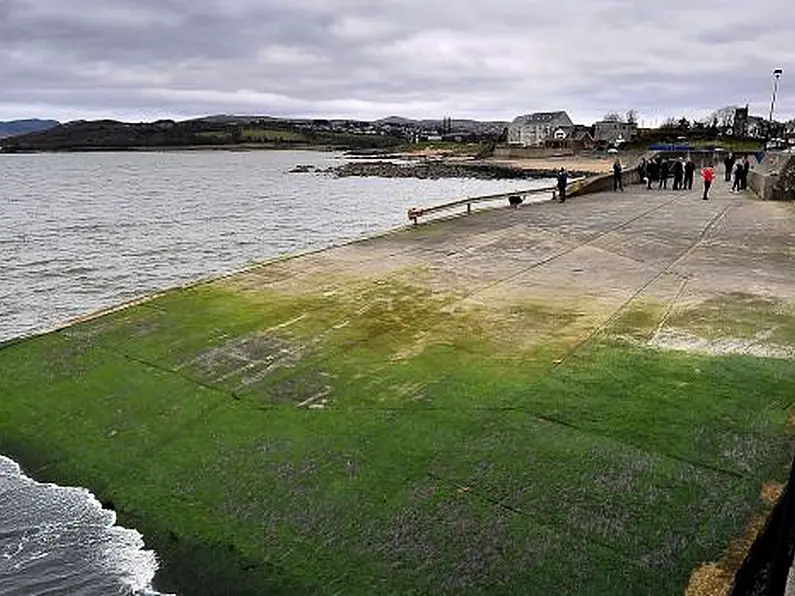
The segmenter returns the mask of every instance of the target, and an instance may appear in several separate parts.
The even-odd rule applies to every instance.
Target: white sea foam
[[[0,581],[9,594],[29,595],[54,589],[83,595],[116,593],[153,596],[158,594],[151,585],[158,565],[155,553],[146,549],[141,534],[134,530],[117,526],[115,512],[104,509],[92,493],[82,488],[71,488],[37,482],[26,476],[18,465],[8,458],[0,456]]]

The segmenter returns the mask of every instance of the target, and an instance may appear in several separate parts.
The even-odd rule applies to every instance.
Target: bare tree
[[[638,115],[636,110],[632,109],[631,109],[626,112],[625,119],[627,123],[632,124],[637,124],[638,120]]]
[[[669,117],[664,120],[660,126],[660,128],[667,129],[675,129],[679,126],[679,121],[673,117]]]
[[[623,121],[621,115],[617,112],[610,112],[606,114],[605,114],[603,118],[604,123],[605,122],[621,122]]]

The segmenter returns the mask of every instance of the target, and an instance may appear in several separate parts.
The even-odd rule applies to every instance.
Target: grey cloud
[[[630,0],[572,0],[565,2],[506,0],[475,0],[465,3],[416,0],[117,0],[0,0],[0,119],[23,116],[165,114],[184,116],[221,112],[377,117],[397,112],[414,117],[451,115],[506,118],[537,109],[566,109],[583,120],[611,110],[635,108],[642,112],[694,115],[730,103],[749,103],[760,112],[769,100],[769,72],[777,65],[789,72],[795,57],[790,41],[795,23],[786,18],[791,0],[757,0],[753,10],[739,10],[733,0],[715,0],[704,7],[687,0],[647,3]],[[795,86],[783,77],[778,112],[795,117]]]

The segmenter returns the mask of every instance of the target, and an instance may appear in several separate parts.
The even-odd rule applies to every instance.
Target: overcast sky
[[[795,118],[795,5],[792,0],[658,0],[4,0],[0,0],[0,120],[46,116],[62,120],[110,117],[134,121],[224,113],[373,119],[390,115],[441,118],[445,116],[508,120],[533,111],[566,109],[576,122],[589,123],[610,111],[636,110],[647,125],[670,116],[702,117],[719,106],[750,103],[752,113],[768,117],[774,68],[784,68],[775,109],[779,118]]]

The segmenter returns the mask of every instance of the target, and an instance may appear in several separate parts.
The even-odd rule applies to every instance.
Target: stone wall
[[[761,200],[795,200],[795,156],[789,156],[776,162],[777,169],[768,171],[761,170],[753,170],[749,171],[748,186]]]
[[[545,158],[559,156],[571,156],[575,154],[574,150],[570,148],[525,147],[517,146],[503,146],[495,148],[493,157],[497,158],[510,159],[537,158]]]
[[[578,196],[613,190],[613,173],[589,177],[582,181],[573,183],[568,190],[568,196]],[[639,179],[637,169],[633,168],[624,170],[622,177],[622,181],[625,186],[636,184],[643,182]]]

